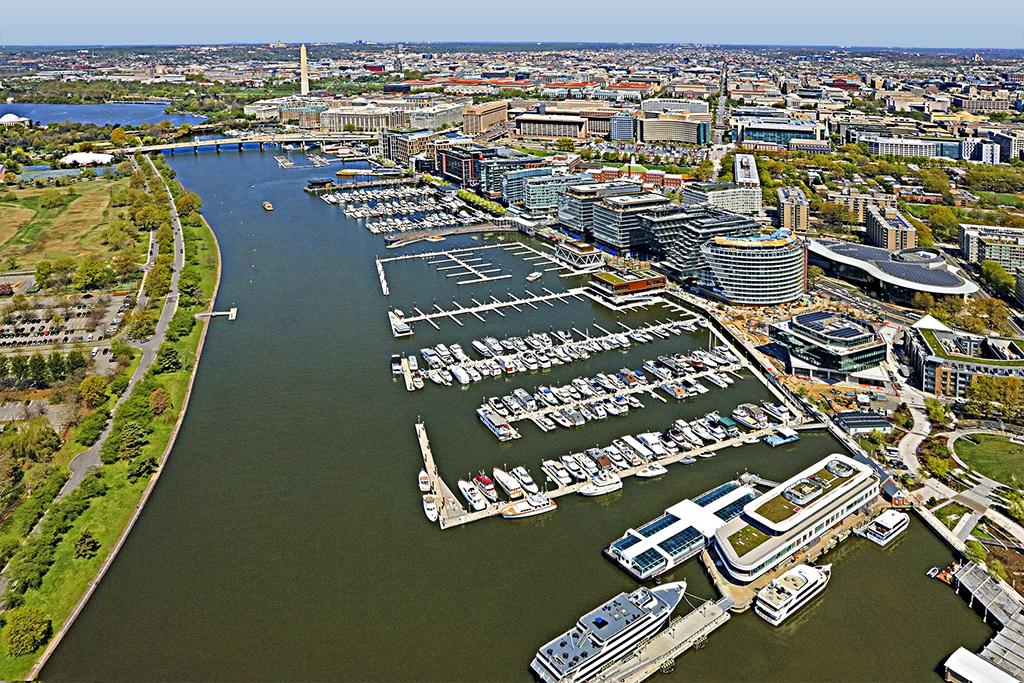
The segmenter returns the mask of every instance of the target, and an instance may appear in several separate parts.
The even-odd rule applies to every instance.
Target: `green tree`
[[[39,353],[35,353],[30,358],[28,364],[28,376],[38,385],[45,384],[48,378],[47,364],[45,358]]]
[[[166,265],[162,263],[156,263],[146,278],[145,285],[146,293],[151,297],[158,298],[166,295],[169,291],[171,283],[171,269]]]
[[[575,142],[568,138],[560,138],[555,141],[555,146],[557,150],[564,152],[571,152],[575,151]]]
[[[930,293],[924,292],[918,292],[914,294],[911,302],[913,307],[917,309],[926,311],[931,309],[935,304],[934,298]]]
[[[132,459],[140,454],[143,446],[148,442],[148,434],[145,428],[136,421],[129,421],[121,426],[120,435],[120,447],[118,453],[118,457],[125,459]]]
[[[154,364],[154,371],[158,373],[173,372],[180,369],[182,366],[180,354],[170,343],[165,342],[160,345]]]
[[[51,209],[63,206],[65,202],[65,198],[58,190],[52,189],[48,189],[40,193],[38,200],[41,207],[45,209]]]
[[[200,211],[202,206],[201,198],[195,192],[187,192],[179,198],[176,203],[178,212],[182,216],[186,216],[192,213]]]
[[[6,378],[10,373],[10,366],[6,356],[0,356],[0,379]]]
[[[79,350],[75,349],[68,353],[65,359],[65,366],[67,374],[71,374],[80,368],[85,368],[88,364],[88,363],[84,355]]]
[[[932,475],[939,479],[945,479],[949,473],[950,469],[949,461],[944,459],[931,456],[926,458],[925,467]]]
[[[87,406],[91,408],[95,408],[103,404],[107,398],[107,384],[102,377],[94,375],[90,375],[83,380],[79,386],[79,391]]]
[[[34,277],[35,285],[41,289],[49,286],[53,268],[53,264],[49,260],[44,260],[37,263]]]
[[[959,228],[959,221],[957,217],[949,207],[941,206],[935,206],[928,210],[926,216],[931,226],[934,237],[940,241],[954,241],[958,238]]]
[[[807,277],[809,285],[813,288],[821,284],[824,278],[825,274],[824,270],[821,267],[812,265],[807,268]]]
[[[74,543],[75,557],[79,559],[88,559],[96,556],[101,546],[100,542],[95,538],[89,530],[84,530]]]
[[[5,613],[6,621],[2,634],[3,644],[8,654],[15,656],[19,656],[33,653],[48,641],[52,634],[52,626],[51,621],[39,607],[25,606]]]
[[[58,381],[64,378],[67,373],[64,355],[56,352],[52,352],[47,361],[47,367],[49,375],[54,381]]]
[[[134,248],[126,248],[116,254],[111,261],[111,266],[119,279],[123,281],[133,278],[139,272],[138,255]]]
[[[824,202],[819,211],[820,216],[824,224],[834,227],[838,227],[849,223],[853,223],[857,221],[857,216],[844,205],[830,202]]]
[[[73,287],[79,290],[86,290],[103,286],[109,283],[112,273],[103,263],[96,261],[84,261],[76,271],[73,277],[72,282]]]
[[[128,333],[135,339],[141,339],[155,333],[156,322],[150,314],[144,311],[136,311],[131,317],[130,323],[128,325]]]
[[[927,398],[924,402],[928,418],[932,423],[943,423],[946,419],[946,410],[942,403],[937,399],[931,398]]]
[[[981,262],[980,267],[980,274],[983,281],[992,286],[995,291],[1001,295],[1005,296],[1013,293],[1016,285],[1014,277],[1001,265],[994,261],[986,260]]]
[[[28,376],[28,361],[26,357],[22,355],[16,355],[11,357],[10,361],[11,369],[11,374],[20,379],[22,379]]]

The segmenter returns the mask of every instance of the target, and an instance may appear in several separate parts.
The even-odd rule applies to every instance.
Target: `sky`
[[[463,41],[696,43],[798,45],[844,45],[890,47],[1024,48],[1024,4],[1019,0],[977,0],[968,4],[946,0],[856,0],[850,3],[815,0],[640,0],[506,0],[497,3],[484,0],[386,0],[379,2],[348,0],[323,3],[283,3],[278,0],[181,0],[165,3],[132,0],[0,0],[0,45],[105,45],[334,42],[369,41],[388,42]]]

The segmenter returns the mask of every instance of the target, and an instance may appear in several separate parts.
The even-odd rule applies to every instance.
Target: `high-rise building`
[[[646,212],[640,216],[640,224],[645,236],[646,248],[651,255],[661,261],[663,266],[673,275],[681,279],[695,278],[700,270],[708,265],[699,247],[714,237],[756,237],[759,233],[758,223],[752,219],[706,204],[685,206],[673,205]]]
[[[723,182],[699,182],[685,185],[681,188],[682,202],[686,205],[701,204],[706,203],[736,213],[746,214],[746,215],[762,213],[762,195],[760,187],[741,186],[735,183]]]
[[[630,114],[623,113],[612,115],[609,120],[610,122],[609,139],[615,141],[633,141],[635,136],[634,127],[634,119]]]
[[[593,239],[602,245],[616,251],[631,251],[643,249],[646,245],[645,234],[639,222],[640,214],[669,204],[670,200],[664,195],[652,193],[637,194],[607,197],[593,206]]]
[[[992,140],[1000,146],[1000,158],[1002,162],[1007,163],[1014,159],[1022,158],[1024,150],[1024,134],[1016,131],[999,131],[992,136]]]
[[[863,224],[866,219],[866,211],[868,206],[889,207],[895,208],[897,204],[897,195],[874,192],[870,194],[863,194],[855,190],[847,190],[843,192],[831,191],[827,192],[827,202],[841,204],[856,215],[858,223]]]
[[[734,182],[739,185],[747,187],[755,187],[760,189],[760,181],[757,168],[755,155],[750,154],[736,154],[734,157]]]
[[[744,237],[714,237],[699,247],[709,267],[701,279],[724,299],[734,304],[767,306],[790,302],[799,299],[806,289],[807,256],[805,242],[784,228],[768,236]]]
[[[806,232],[808,226],[809,210],[809,203],[803,191],[798,188],[777,188],[778,205],[777,211],[779,226],[783,228],[800,232]]]
[[[304,96],[309,94],[308,70],[306,46],[302,44],[300,48],[300,76],[301,80],[300,85],[300,94]]]
[[[869,206],[866,210],[866,225],[868,239],[876,246],[891,250],[899,250],[915,248],[917,244],[916,228],[896,208],[888,207]]]
[[[559,193],[572,186],[592,182],[593,178],[590,174],[583,173],[574,175],[553,175],[530,178],[524,182],[523,205],[526,210],[532,213],[550,213],[557,210]]]
[[[570,187],[559,195],[558,204],[558,221],[561,226],[578,234],[583,235],[588,239],[592,236],[594,206],[605,197],[642,194],[644,190],[640,184],[623,180],[614,180],[609,182],[583,184]]]
[[[706,121],[695,119],[686,114],[672,113],[666,113],[650,117],[636,118],[637,139],[646,143],[669,141],[675,141],[694,144],[707,144],[710,139],[710,123]]]

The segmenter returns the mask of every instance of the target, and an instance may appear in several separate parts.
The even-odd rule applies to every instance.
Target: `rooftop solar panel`
[[[704,538],[701,532],[691,526],[677,533],[657,545],[672,557],[674,557],[690,549],[695,545],[699,543],[703,543]]]
[[[641,539],[632,534],[628,534],[612,544],[612,548],[622,551],[640,542]]]
[[[667,561],[664,557],[656,548],[650,548],[639,555],[631,562],[638,572],[643,573]]]
[[[672,514],[667,512],[660,517],[648,523],[639,529],[638,532],[645,537],[649,537],[677,522],[679,518]]]
[[[717,517],[727,522],[739,515],[742,511],[744,506],[756,497],[751,493],[731,503],[715,513]]]
[[[702,507],[706,506],[710,503],[726,495],[737,488],[736,484],[731,483],[727,483],[696,498],[693,502]]]

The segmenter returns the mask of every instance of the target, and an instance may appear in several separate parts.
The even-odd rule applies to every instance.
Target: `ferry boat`
[[[540,490],[524,466],[518,466],[513,469],[511,473],[521,484],[524,490],[532,494],[537,494]]]
[[[909,524],[909,514],[891,508],[880,515],[863,528],[856,530],[857,534],[883,547],[908,528]]]
[[[516,478],[511,475],[500,468],[495,467],[492,472],[494,480],[498,482],[501,487],[506,493],[510,499],[520,498],[524,495],[523,491]]]
[[[622,489],[622,482],[620,478],[614,474],[607,472],[599,472],[597,475],[593,476],[590,482],[584,485],[579,489],[579,493],[584,496],[593,497],[607,494]]]
[[[263,208],[268,212],[273,211],[273,207],[271,203],[268,201],[264,201],[262,204]]]
[[[481,422],[491,430],[500,441],[509,441],[515,439],[520,438],[520,434],[503,419],[498,416],[488,408],[481,406],[476,412]]]
[[[805,605],[824,590],[831,576],[831,564],[820,567],[800,564],[787,571],[758,592],[755,604],[755,610],[757,614],[774,626],[778,626],[787,618]]]
[[[525,279],[529,282],[533,282],[538,280],[542,277],[542,273],[538,271],[539,272],[533,272],[529,274]]]
[[[503,507],[500,511],[503,518],[523,518],[537,515],[552,511],[557,507],[557,504],[547,496],[542,494],[534,494],[525,500]]]
[[[435,497],[432,495],[423,495],[423,503],[424,513],[430,522],[437,522],[438,518],[438,511]]]
[[[486,506],[484,499],[480,492],[475,486],[464,480],[459,480],[457,485],[466,500],[473,509],[477,511],[483,510]]]
[[[642,478],[651,478],[660,476],[667,473],[668,470],[662,465],[656,462],[653,462],[643,469],[637,472],[635,476]]]
[[[418,481],[418,485],[421,492],[429,492],[431,489],[430,481],[428,476],[425,470],[421,469],[419,473]]]
[[[622,593],[579,618],[574,627],[541,647],[529,667],[542,683],[577,683],[591,678],[604,667],[627,656],[641,641],[654,635],[665,627],[677,605],[682,601],[686,588],[686,581],[662,584],[654,588],[641,587],[630,594]]]

